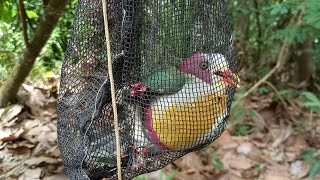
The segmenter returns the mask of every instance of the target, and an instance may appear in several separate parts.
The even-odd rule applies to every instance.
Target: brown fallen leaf
[[[28,140],[25,140],[21,141],[15,144],[17,144],[17,147],[26,147],[30,149],[34,147],[35,147],[36,144],[34,144],[28,141]]]
[[[0,117],[1,117],[3,113],[4,113],[6,109],[4,108],[0,108]]]
[[[43,106],[45,106],[47,102],[45,101],[47,100],[45,96],[41,90],[37,88],[34,88],[28,95],[28,97],[25,103],[31,110],[32,115],[41,116],[43,110]]]
[[[224,144],[221,148],[224,150],[229,150],[237,148],[239,144],[235,142],[231,142],[233,143],[228,143]]]
[[[33,119],[31,120],[26,120],[24,126],[26,129],[31,129],[39,125],[40,125],[41,121],[38,119]]]
[[[52,145],[47,141],[40,141],[36,146],[33,151],[32,154],[33,156],[37,156],[41,155],[46,154],[46,151],[52,148]]]
[[[20,118],[16,117],[14,118],[8,122],[4,123],[3,126],[4,127],[10,127],[14,126],[19,119]]]
[[[32,92],[34,89],[34,87],[26,84],[22,84],[22,88],[28,92]]]
[[[269,145],[267,143],[259,140],[260,141],[256,140],[251,140],[251,141],[256,147],[261,148],[265,148]]]
[[[2,175],[0,173],[0,179],[4,179],[6,180],[11,179],[8,177],[12,177],[12,179],[16,180],[22,173],[24,171],[24,167],[21,164],[21,163],[17,165],[11,165],[13,166],[9,168],[11,169],[7,169],[3,170],[7,173]],[[6,166],[7,167],[9,164],[6,165]],[[3,168],[1,168],[0,166],[1,169],[5,169]]]
[[[15,148],[10,147],[10,145],[7,146],[7,147],[10,153],[14,154],[15,155],[23,155],[25,157],[29,157],[31,154],[31,150],[28,148],[23,146],[21,147],[13,147]]]
[[[282,129],[280,133],[276,138],[272,144],[272,148],[277,148],[279,146],[289,138],[293,132],[293,130],[291,126],[289,126],[285,129],[283,131]]]
[[[0,128],[0,140],[4,141],[2,142],[14,141],[19,139],[27,133],[28,131],[22,128],[18,129],[13,129],[15,130],[9,129],[4,129]]]
[[[225,130],[219,138],[212,143],[212,146],[217,147],[217,148],[225,145],[225,144],[234,143],[236,142],[233,140],[231,135],[229,131],[227,130]]]
[[[26,103],[31,109],[34,105],[35,106],[41,107],[44,106],[46,102],[46,98],[42,91],[39,89],[35,88],[30,92],[29,97],[29,98]]]
[[[40,141],[38,140],[43,138],[39,136],[48,133],[46,132],[51,132],[51,129],[48,127],[44,125],[43,126],[35,127],[29,130],[28,133],[27,133],[22,137],[25,139],[29,140],[29,141],[34,143],[38,142]]]
[[[47,157],[41,156],[43,157],[35,157],[25,160],[24,163],[25,164],[29,166],[37,166],[44,163],[45,164],[56,164],[61,163],[61,160],[59,159]]]
[[[66,174],[62,173],[58,174],[57,174],[49,176],[44,177],[43,180],[69,180],[68,176]]]
[[[166,176],[161,170],[158,170],[150,173],[145,174],[145,176],[146,176],[148,180],[159,180],[159,176],[160,178],[162,176],[165,180]]]
[[[264,180],[291,180],[289,172],[289,167],[286,165],[273,165],[268,167],[267,170],[264,175]]]
[[[226,173],[226,174],[216,178],[218,179],[216,180],[242,180],[244,179],[240,177],[231,173]]]
[[[2,129],[4,128],[0,128],[0,139],[3,143],[5,141],[2,141],[2,139],[8,137],[12,134],[12,130],[8,128]]]
[[[200,156],[195,153],[197,152],[192,152],[186,155],[182,158],[181,158],[176,161],[175,162],[177,166],[184,170],[192,170],[199,171],[205,169],[209,168],[205,166],[204,166],[202,162],[202,160]]]
[[[289,137],[285,144],[286,146],[286,151],[295,152],[300,153],[301,150],[304,150],[308,148],[308,145],[306,139],[308,139],[304,136],[300,134],[296,134],[298,135],[293,135]]]
[[[232,168],[232,169],[241,170],[246,170],[251,168],[255,164],[252,161],[252,160],[241,154],[237,154],[233,152],[227,152],[227,153],[221,160],[224,165],[225,169]]]
[[[253,167],[253,162],[249,159],[244,156],[240,155],[242,156],[238,156],[237,158],[233,159],[232,163],[229,164],[230,167],[235,169],[239,169],[240,171],[240,169],[245,170],[250,168]]]
[[[199,173],[201,172],[195,171],[190,170],[188,171],[183,171],[178,173],[174,176],[174,180],[187,180],[185,179],[190,180],[209,180],[213,178],[214,177],[207,177],[206,175]]]
[[[23,107],[23,105],[15,104],[10,106],[6,108],[5,109],[5,110],[2,114],[0,118],[0,119],[4,125],[10,121],[22,111]]]
[[[0,140],[0,150],[2,150],[7,144],[7,142],[4,142]]]
[[[53,157],[59,158],[61,154],[59,148],[59,147],[60,146],[56,145],[54,146],[45,153],[49,154],[52,158]]]
[[[18,180],[40,180],[42,171],[42,168],[37,168],[33,169],[26,169],[24,173],[20,176]]]
[[[55,132],[42,132],[37,138],[38,142],[44,141],[55,142],[57,139],[57,133]]]
[[[55,98],[51,97],[47,102],[47,103],[44,107],[45,110],[48,111],[51,116],[54,116],[56,113],[57,102]]]

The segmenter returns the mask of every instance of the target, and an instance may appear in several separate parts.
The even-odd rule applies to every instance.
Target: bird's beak
[[[223,70],[215,72],[214,74],[219,76],[223,77],[223,81],[232,86],[239,88],[240,87],[239,83],[240,85],[240,80],[239,76],[234,73],[229,69],[225,70]]]

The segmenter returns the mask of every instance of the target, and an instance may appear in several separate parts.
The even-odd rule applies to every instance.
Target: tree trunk
[[[0,106],[4,106],[8,104],[16,101],[16,96],[22,84],[32,69],[34,62],[49,38],[53,30],[57,23],[60,16],[63,12],[66,6],[67,2],[66,0],[54,0],[49,2],[48,6],[46,6],[44,15],[43,16],[38,27],[35,32],[34,36],[31,40],[28,48],[26,47],[12,71],[8,78],[2,85],[0,89]]]
[[[296,79],[300,84],[300,82],[304,82],[309,83],[314,72],[313,63],[312,56],[313,58],[312,47],[313,43],[311,38],[307,38],[304,43],[298,44],[297,49],[297,58],[296,56],[297,70]]]

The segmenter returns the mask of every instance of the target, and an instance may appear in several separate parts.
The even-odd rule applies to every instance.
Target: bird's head
[[[224,82],[228,85],[236,87],[239,87],[240,80],[238,76],[233,72],[229,69],[228,63],[225,58],[222,54],[212,54],[206,53],[198,52],[193,54],[190,58],[185,59],[178,67],[178,68],[181,72],[193,75],[198,78],[207,83],[210,85],[215,85],[218,81],[222,80]]]

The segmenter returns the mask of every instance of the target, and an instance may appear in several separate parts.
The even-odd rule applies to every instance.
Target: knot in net
[[[165,0],[158,1],[150,0],[107,0],[107,19],[110,35],[112,66],[114,79],[120,138],[121,171],[123,179],[130,179],[140,174],[160,169],[187,153],[203,148],[215,140],[224,131],[228,118],[234,92],[239,82],[236,72],[231,28],[225,0],[200,0],[196,1],[188,0],[179,1]],[[106,48],[102,2],[98,0],[79,0],[73,27],[61,73],[61,83],[58,101],[58,140],[66,171],[71,179],[100,179],[104,178],[117,179],[116,145],[111,98],[110,83],[107,64],[108,54]]]

